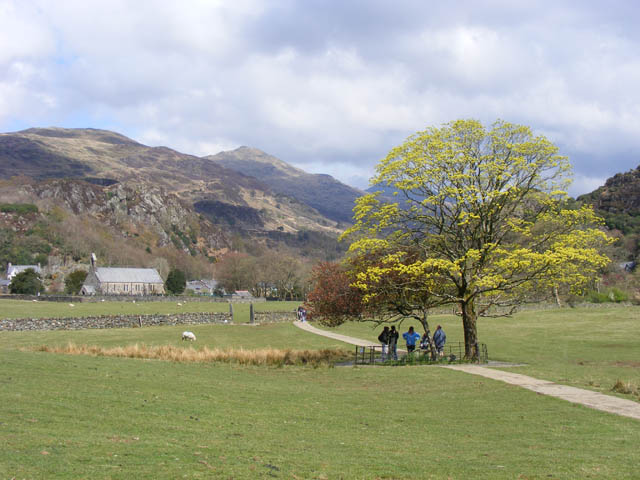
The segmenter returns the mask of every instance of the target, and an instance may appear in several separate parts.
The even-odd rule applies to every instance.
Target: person
[[[302,308],[301,313],[301,322],[306,322],[307,318],[307,312],[305,308]]]
[[[439,356],[442,357],[444,354],[444,346],[446,342],[446,335],[444,331],[441,326],[442,325],[437,325],[436,331],[434,332],[433,339]]]
[[[408,332],[403,333],[403,337],[405,340],[408,353],[410,354],[415,351],[416,341],[420,340],[421,336],[416,332],[414,330],[413,326],[410,326]]]
[[[297,320],[299,321],[301,320],[303,307],[301,305],[297,308],[296,312]]]
[[[425,350],[429,350],[430,348],[430,344],[429,331],[427,330],[423,335],[420,340],[420,349]]]
[[[378,340],[381,344],[382,348],[381,357],[381,361],[385,361],[387,357],[389,342],[389,327],[385,326],[383,330],[378,337]]]
[[[393,357],[394,360],[398,360],[397,353],[397,343],[399,336],[399,334],[395,327],[396,326],[391,326],[388,338],[389,346],[389,358]]]

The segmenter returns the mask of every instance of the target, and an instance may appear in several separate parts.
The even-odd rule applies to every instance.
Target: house
[[[210,280],[198,280],[190,281],[186,282],[186,290],[192,290],[195,294],[206,295],[213,295],[218,285],[217,281],[212,279]]]
[[[10,263],[8,263],[7,268],[7,279],[10,283],[14,277],[18,274],[28,269],[33,269],[36,273],[40,274],[42,273],[41,264],[35,265],[13,265]]]
[[[127,268],[97,267],[95,254],[91,254],[91,266],[80,293],[84,295],[161,295],[165,293],[164,282],[155,268]]]
[[[251,300],[255,298],[249,291],[245,290],[237,290],[239,291],[235,291],[231,296],[231,300]]]
[[[9,293],[9,286],[11,282],[10,280],[6,279],[0,279],[0,292],[1,294],[5,294]]]

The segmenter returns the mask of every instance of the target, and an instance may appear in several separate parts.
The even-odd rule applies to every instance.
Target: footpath
[[[554,397],[586,406],[590,408],[640,420],[640,403],[592,391],[564,385],[523,375],[476,365],[448,365],[440,367],[481,376],[531,390],[537,393]],[[306,331],[354,345],[367,347],[379,345],[377,343],[331,332],[316,328],[306,323],[295,321],[294,325]]]

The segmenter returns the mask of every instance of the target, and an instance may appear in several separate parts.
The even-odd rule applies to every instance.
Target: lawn
[[[607,306],[606,307],[553,309],[521,312],[512,317],[490,318],[480,318],[478,322],[479,341],[488,344],[489,359],[518,363],[526,363],[526,366],[509,369],[515,372],[574,386],[609,393],[616,381],[630,382],[640,388],[640,306]],[[429,320],[433,331],[438,323],[446,330],[448,342],[463,342],[461,319],[453,315],[435,315]],[[352,322],[331,330],[357,337],[376,341],[378,335],[382,328],[367,322],[359,323]],[[411,324],[421,333],[418,322],[406,321],[400,329],[403,333]],[[621,395],[625,398],[634,399],[633,396]],[[401,337],[399,345],[403,345]]]
[[[92,303],[86,302],[74,303],[72,307],[67,303],[42,301],[0,300],[0,319],[21,318],[56,318],[127,314],[172,314],[189,312],[190,313],[214,313],[229,312],[229,302],[209,302],[189,301],[189,296],[184,299],[179,302],[137,302],[133,301],[121,302],[98,302]],[[294,311],[301,302],[255,302],[254,311]],[[249,303],[233,303],[234,319],[236,323],[249,323]]]
[[[502,383],[436,367],[353,368],[253,367],[224,364],[186,364],[158,361],[50,354],[23,350],[32,345],[74,342],[110,346],[134,343],[179,345],[180,327],[151,327],[138,329],[37,332],[0,332],[0,403],[0,478],[320,478],[638,478],[640,424],[633,420],[577,406]],[[574,345],[567,340],[588,325],[609,322],[612,329],[626,328],[629,343],[638,346],[637,325],[633,312],[624,323],[625,310],[579,311],[574,324],[560,312],[523,314],[512,320],[481,319],[481,339],[489,344],[491,357],[530,363],[525,373],[579,375],[581,364],[569,369],[574,357],[605,364],[600,344],[586,335],[587,342]],[[325,348],[343,346],[338,342],[313,335],[286,324],[258,326],[240,325],[207,325],[192,327],[198,336],[196,346]],[[538,339],[552,326],[567,353],[555,369],[549,356],[528,348],[529,338]],[[458,318],[439,317],[450,338],[455,341]],[[375,333],[362,324],[352,324],[339,330],[375,337]]]

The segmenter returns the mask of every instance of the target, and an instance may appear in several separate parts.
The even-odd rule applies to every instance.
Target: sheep
[[[182,340],[196,341],[196,337],[194,333],[189,331],[184,331],[182,334]]]

